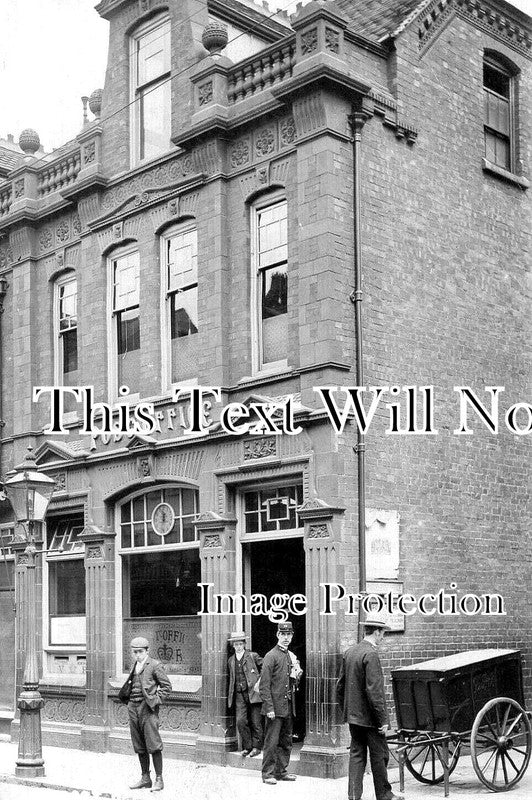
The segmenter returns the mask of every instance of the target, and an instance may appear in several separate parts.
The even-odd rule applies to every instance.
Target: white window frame
[[[288,224],[288,205],[285,193],[277,192],[263,196],[253,203],[250,209],[251,218],[250,223],[251,245],[250,249],[251,263],[251,310],[252,374],[258,376],[287,369],[288,358],[280,359],[274,362],[262,362],[261,287],[261,279],[259,265],[259,241],[258,237],[259,229],[258,223],[259,213],[270,206],[274,206],[282,202],[286,203],[287,209],[287,226]],[[289,265],[289,258],[287,258],[287,274]],[[289,239],[287,233],[287,249]]]
[[[197,224],[195,219],[188,219],[169,228],[160,236],[160,260],[161,272],[160,285],[161,289],[160,300],[161,340],[161,371],[162,381],[161,390],[163,394],[178,386],[197,386],[199,378],[195,377],[172,382],[172,361],[170,300],[168,282],[167,245],[168,241],[178,234],[196,231],[197,243],[199,247],[199,241],[197,235]],[[198,270],[197,281],[199,302],[199,268]],[[198,319],[198,333],[200,330],[200,324]]]
[[[121,548],[121,506],[139,496],[155,490],[176,488],[181,489],[192,489],[198,492],[198,513],[199,511],[199,491],[197,486],[176,482],[178,483],[157,484],[129,494],[114,506],[114,528],[117,538],[117,545],[115,549],[115,657],[115,674],[122,678],[126,675],[122,670],[123,632],[123,564],[122,557],[129,555],[139,555],[156,552],[167,552],[181,550],[200,549],[200,541],[173,543],[169,545]],[[181,675],[169,674],[173,689],[183,691],[196,691],[201,685],[201,675]]]
[[[143,84],[138,83],[137,79],[138,71],[137,45],[142,38],[158,28],[168,27],[168,35],[171,36],[170,17],[165,13],[155,17],[140,25],[133,33],[130,38],[129,58],[130,106],[130,159],[132,165],[138,165],[156,158],[171,148],[170,138],[171,128],[168,132],[168,148],[162,149],[159,154],[141,158],[141,112],[140,97],[143,89],[155,89],[165,81],[170,81],[171,71],[171,40],[168,47],[168,68],[157,77]]]
[[[118,334],[114,303],[114,262],[121,258],[137,253],[139,262],[139,326],[140,324],[140,274],[141,264],[139,246],[135,243],[132,245],[126,246],[112,251],[107,257],[107,320],[108,370],[108,394],[110,402],[137,402],[140,398],[140,392],[132,392],[124,397],[118,394]]]
[[[50,564],[68,560],[76,560],[84,562],[85,548],[81,550],[69,551],[64,553],[51,551],[47,552],[43,560],[42,624],[43,660],[43,676],[49,681],[58,682],[62,685],[85,685],[86,677],[85,673],[66,672],[66,673],[55,672],[49,668],[48,656],[55,654],[59,656],[77,656],[86,658],[86,643],[72,644],[51,644],[50,637],[50,599],[49,595],[51,578],[50,573]],[[79,509],[72,509],[72,515],[82,516],[83,510]],[[47,525],[53,524],[54,518],[49,519]],[[48,535],[46,531],[44,540],[48,542]],[[85,611],[85,625],[87,618],[87,605]]]

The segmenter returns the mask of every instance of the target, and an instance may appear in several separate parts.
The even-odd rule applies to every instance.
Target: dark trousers
[[[262,778],[268,778],[273,777],[278,779],[286,774],[291,754],[292,744],[293,717],[291,710],[288,717],[275,717],[273,720],[265,717],[265,726],[264,747],[262,767]]]
[[[348,799],[353,800],[358,800],[362,797],[363,781],[367,760],[367,751],[369,750],[371,767],[376,797],[377,800],[389,800],[392,795],[391,785],[388,780],[387,768],[389,757],[389,752],[385,735],[378,733],[377,729],[350,724],[351,743],[349,765]]]
[[[157,711],[151,709],[144,700],[140,703],[129,702],[128,707],[129,722],[131,738],[134,750],[137,754],[144,753],[151,753],[162,750],[163,746],[159,731],[159,719]]]
[[[261,704],[251,704],[249,701],[249,696],[247,692],[242,693],[237,691],[235,695],[236,721],[237,728],[241,738],[242,750],[249,750],[253,748],[262,749],[263,739]]]

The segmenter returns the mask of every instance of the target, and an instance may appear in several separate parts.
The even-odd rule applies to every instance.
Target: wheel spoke
[[[516,773],[519,773],[520,772],[520,768],[517,767],[508,752],[506,752],[506,757],[514,769]]]
[[[435,751],[435,747],[431,745],[432,768],[432,779],[435,780],[436,778],[436,766]]]
[[[428,757],[429,753],[429,748],[428,745],[425,751],[425,754],[422,765],[421,764],[420,774],[423,774],[424,769],[427,762]]]
[[[501,733],[501,727],[499,711],[499,705],[495,705],[495,709],[497,724],[497,734],[500,735]]]
[[[517,723],[519,721],[523,718],[523,714],[519,713],[518,715],[513,721],[511,725],[504,735],[509,736]]]
[[[515,752],[517,752],[524,756],[528,755],[527,754],[527,751],[524,751],[514,746],[512,749]]]
[[[509,782],[506,765],[505,755],[503,751],[501,754],[501,759],[505,783],[508,784]]]
[[[496,756],[495,761],[493,774],[493,778],[492,780],[493,784],[496,784],[496,779],[498,767],[499,757],[500,756],[499,751],[496,751]]]
[[[512,704],[508,704],[503,718],[502,728],[503,736],[507,724],[509,715],[512,708]]]
[[[481,764],[481,768],[484,773],[488,771],[487,770],[492,760],[494,755],[498,752],[496,748],[494,748],[490,756],[487,760],[483,767]],[[484,753],[482,754],[484,754],[490,751],[484,751]]]

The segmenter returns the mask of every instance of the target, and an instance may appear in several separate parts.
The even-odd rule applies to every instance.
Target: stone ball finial
[[[209,52],[211,56],[220,53],[221,50],[225,48],[229,40],[227,27],[223,23],[217,22],[210,22],[205,27],[202,34],[202,44]]]
[[[22,151],[27,155],[33,156],[40,146],[40,139],[38,133],[34,130],[29,128],[23,130],[20,135],[18,144]]]
[[[94,116],[99,119],[101,114],[102,102],[102,97],[103,93],[102,89],[97,89],[92,92],[89,98],[89,107]]]

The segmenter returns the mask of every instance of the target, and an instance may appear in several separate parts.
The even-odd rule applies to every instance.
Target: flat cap
[[[146,638],[139,636],[140,637],[135,637],[131,642],[130,644],[131,648],[144,648],[148,649],[149,647],[149,642]]]

